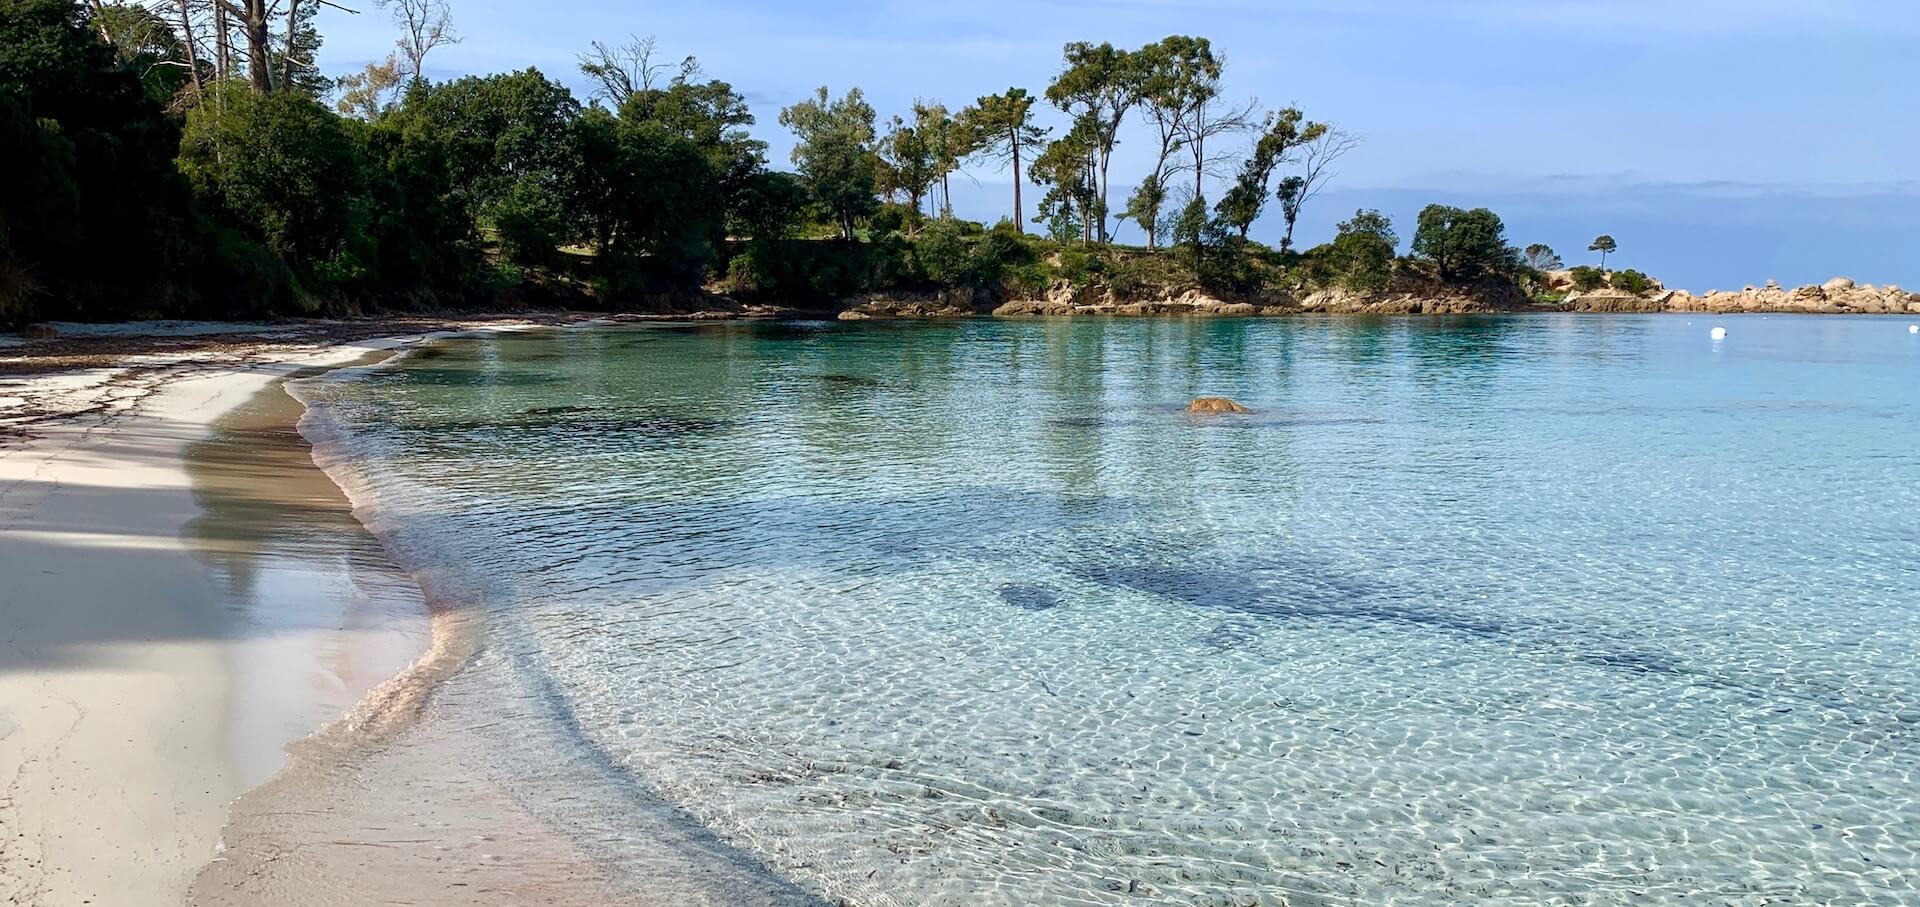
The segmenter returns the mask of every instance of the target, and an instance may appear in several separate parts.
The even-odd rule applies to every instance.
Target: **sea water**
[[[1920,904],[1920,345],[1899,319],[1774,316],[1733,319],[1727,340],[1684,315],[1453,318],[668,324],[454,339],[375,371],[311,381],[300,391],[343,439],[390,540],[414,566],[432,566],[487,616],[487,661],[539,694],[581,749],[786,878],[849,904]],[[1252,415],[1189,417],[1182,406],[1199,395],[1232,396]]]

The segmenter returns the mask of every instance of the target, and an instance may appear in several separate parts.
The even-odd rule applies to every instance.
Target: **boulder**
[[[1853,289],[1855,285],[1854,281],[1849,278],[1843,277],[1836,277],[1822,285],[1822,289],[1827,292],[1832,293],[1842,292]]]
[[[1201,397],[1193,400],[1187,408],[1188,413],[1199,414],[1249,414],[1251,410],[1230,399],[1222,397]]]
[[[41,323],[27,325],[21,329],[21,336],[29,340],[46,340],[55,339],[58,335],[58,329],[51,324]]]
[[[850,321],[869,320],[873,317],[865,312],[854,310],[847,310],[838,314],[837,319],[843,321]]]

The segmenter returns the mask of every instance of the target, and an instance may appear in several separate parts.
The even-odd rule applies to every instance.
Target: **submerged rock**
[[[1193,400],[1187,408],[1188,413],[1199,414],[1250,414],[1252,410],[1230,399],[1222,397],[1201,397]]]
[[[43,323],[25,325],[20,332],[22,337],[29,340],[44,340],[55,339],[58,335],[58,329],[51,324]]]
[[[1058,607],[1061,603],[1058,593],[1054,590],[1044,586],[1028,584],[1009,584],[1001,587],[998,591],[999,596],[1006,604],[1028,611],[1043,611]]]

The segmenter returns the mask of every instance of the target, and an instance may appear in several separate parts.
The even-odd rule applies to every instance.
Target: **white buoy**
[[[1909,334],[1920,334],[1920,323],[1915,325],[1909,325]]]
[[[1727,328],[1716,326],[1710,332],[1710,336],[1715,340],[1723,340],[1728,336]]]

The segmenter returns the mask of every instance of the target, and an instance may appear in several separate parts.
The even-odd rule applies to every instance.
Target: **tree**
[[[1435,204],[1427,206],[1419,215],[1417,230],[1412,245],[1413,253],[1433,263],[1441,279],[1462,281],[1510,271],[1518,262],[1518,253],[1506,243],[1503,224],[1496,214],[1485,208],[1467,210]]]
[[[897,193],[905,197],[913,214],[907,221],[907,235],[912,236],[916,231],[922,203],[938,176],[936,172],[936,151],[924,127],[927,118],[925,105],[915,103],[916,121],[910,124],[897,115],[891,118],[887,134],[882,138],[879,148],[880,166],[878,170],[881,192],[890,197]]]
[[[1146,81],[1137,57],[1106,42],[1096,46],[1082,41],[1067,44],[1063,50],[1064,69],[1046,91],[1047,99],[1074,118],[1076,128],[1084,131],[1091,155],[1098,205],[1081,211],[1086,216],[1091,240],[1107,241],[1106,215],[1109,185],[1109,164],[1126,113],[1138,103]]]
[[[1034,183],[1047,189],[1034,222],[1047,225],[1050,236],[1061,241],[1077,239],[1090,243],[1094,240],[1094,222],[1098,215],[1098,188],[1093,164],[1096,154],[1095,127],[1085,118],[1065,135],[1050,143],[1034,161],[1028,176]]]
[[[1237,230],[1242,240],[1247,237],[1251,226],[1262,214],[1268,199],[1272,174],[1284,162],[1288,161],[1299,146],[1319,140],[1330,128],[1324,124],[1306,121],[1300,109],[1291,107],[1267,115],[1262,132],[1249,156],[1244,162],[1234,183],[1223,196],[1216,210],[1227,224]]]
[[[581,108],[568,89],[532,68],[520,72],[480,77],[472,76],[435,86],[417,82],[404,103],[417,128],[430,130],[445,147],[447,167],[462,200],[483,224],[498,232],[511,258],[526,264],[549,264],[558,244],[578,233],[588,217],[574,206],[581,164],[574,123]]]
[[[793,131],[798,139],[791,158],[806,181],[816,201],[830,213],[846,240],[854,238],[855,222],[876,208],[876,171],[874,112],[859,88],[850,89],[842,98],[835,100],[823,85],[812,98],[782,110],[779,122]]]
[[[396,54],[389,54],[385,61],[374,63],[368,63],[361,72],[341,76],[335,84],[339,94],[335,102],[335,108],[342,116],[353,116],[371,122],[378,120],[391,106],[390,96],[402,85],[401,67]]]
[[[1543,271],[1557,270],[1563,267],[1563,261],[1552,248],[1544,244],[1537,243],[1526,246],[1523,255],[1526,265],[1534,270]]]
[[[1214,54],[1208,41],[1203,38],[1183,38],[1176,36],[1159,43],[1163,51],[1173,59],[1175,96],[1184,109],[1172,124],[1180,145],[1192,158],[1194,178],[1193,190],[1195,199],[1204,199],[1204,180],[1217,160],[1208,156],[1206,148],[1210,139],[1251,129],[1254,106],[1252,102],[1240,107],[1231,106],[1224,99],[1222,80],[1225,64],[1224,56]]]
[[[1590,246],[1588,251],[1597,251],[1601,253],[1601,271],[1605,271],[1606,258],[1611,254],[1617,251],[1618,247],[1613,237],[1603,234],[1596,238]]]
[[[805,185],[791,173],[764,170],[755,174],[742,189],[738,202],[731,212],[733,231],[750,238],[754,244],[764,246],[786,238],[799,222],[809,199]]]
[[[1129,198],[1126,206],[1119,214],[1120,219],[1134,221],[1146,233],[1148,249],[1157,249],[1162,216],[1169,194],[1160,172],[1150,172],[1139,184]]]
[[[663,82],[663,74],[671,67],[656,60],[657,41],[653,36],[642,38],[635,36],[623,45],[611,46],[597,40],[578,58],[580,71],[597,83],[592,97],[597,102],[603,101],[612,109],[618,110],[634,93],[652,90]],[[689,55],[680,62],[677,81],[691,82],[699,72],[698,61]]]
[[[160,308],[173,294],[184,294],[195,256],[189,191],[173,161],[179,146],[179,126],[101,38],[89,16],[70,0],[6,0],[0,15],[0,159],[6,162],[5,188],[0,191],[0,322],[56,313],[65,317],[111,317]]]
[[[1335,126],[1328,126],[1317,138],[1306,141],[1301,151],[1301,169],[1299,174],[1283,179],[1276,190],[1276,197],[1281,203],[1285,229],[1280,249],[1284,252],[1292,249],[1295,229],[1304,206],[1316,197],[1335,174],[1330,167],[1361,143],[1359,138]]]
[[[978,148],[979,140],[940,103],[916,102],[914,109],[917,129],[925,137],[932,154],[935,174],[941,188],[941,217],[951,218],[953,214],[950,190],[950,175],[961,167],[963,161],[972,156]]]
[[[410,82],[424,79],[424,62],[427,55],[436,48],[459,43],[462,39],[453,31],[450,6],[447,0],[375,0],[382,7],[391,7],[394,22],[402,28],[402,34],[395,44],[400,52],[401,74],[404,81]]]
[[[1373,292],[1384,288],[1391,278],[1398,239],[1388,218],[1377,210],[1358,210],[1351,220],[1339,224],[1336,237],[1328,251],[1329,261],[1341,284],[1356,291]]]
[[[366,182],[358,147],[342,127],[342,121],[315,100],[298,94],[251,95],[222,85],[227,96],[190,110],[180,149],[179,167],[201,197],[214,204],[242,229],[304,274],[324,268],[332,277],[349,276],[365,264],[354,247],[367,215]]]
[[[701,150],[718,180],[722,196],[730,211],[747,182],[765,167],[767,143],[753,138],[747,129],[756,123],[744,97],[725,81],[701,78],[704,74],[696,59],[689,57],[683,60],[677,73],[664,87],[645,87],[630,95],[619,109],[622,120],[655,121]]]
[[[1005,93],[980,97],[974,106],[964,109],[959,116],[960,125],[969,133],[976,154],[987,156],[997,162],[1011,162],[1013,183],[1013,223],[1017,231],[1024,232],[1021,165],[1023,151],[1044,142],[1046,132],[1032,122],[1032,111],[1035,101],[1024,88],[1009,88]]]
[[[1145,46],[1134,54],[1142,82],[1139,106],[1153,127],[1156,141],[1154,164],[1130,198],[1120,217],[1134,220],[1146,232],[1148,249],[1157,248],[1161,212],[1168,198],[1173,156],[1182,148],[1184,126],[1196,103],[1194,95],[1209,69],[1217,79],[1218,66],[1205,39],[1174,36]]]
[[[128,3],[114,3],[95,6],[91,19],[123,68],[139,76],[149,95],[163,104],[170,101],[188,81],[198,86],[199,72],[190,46],[180,39],[174,25],[163,18],[153,9]]]

